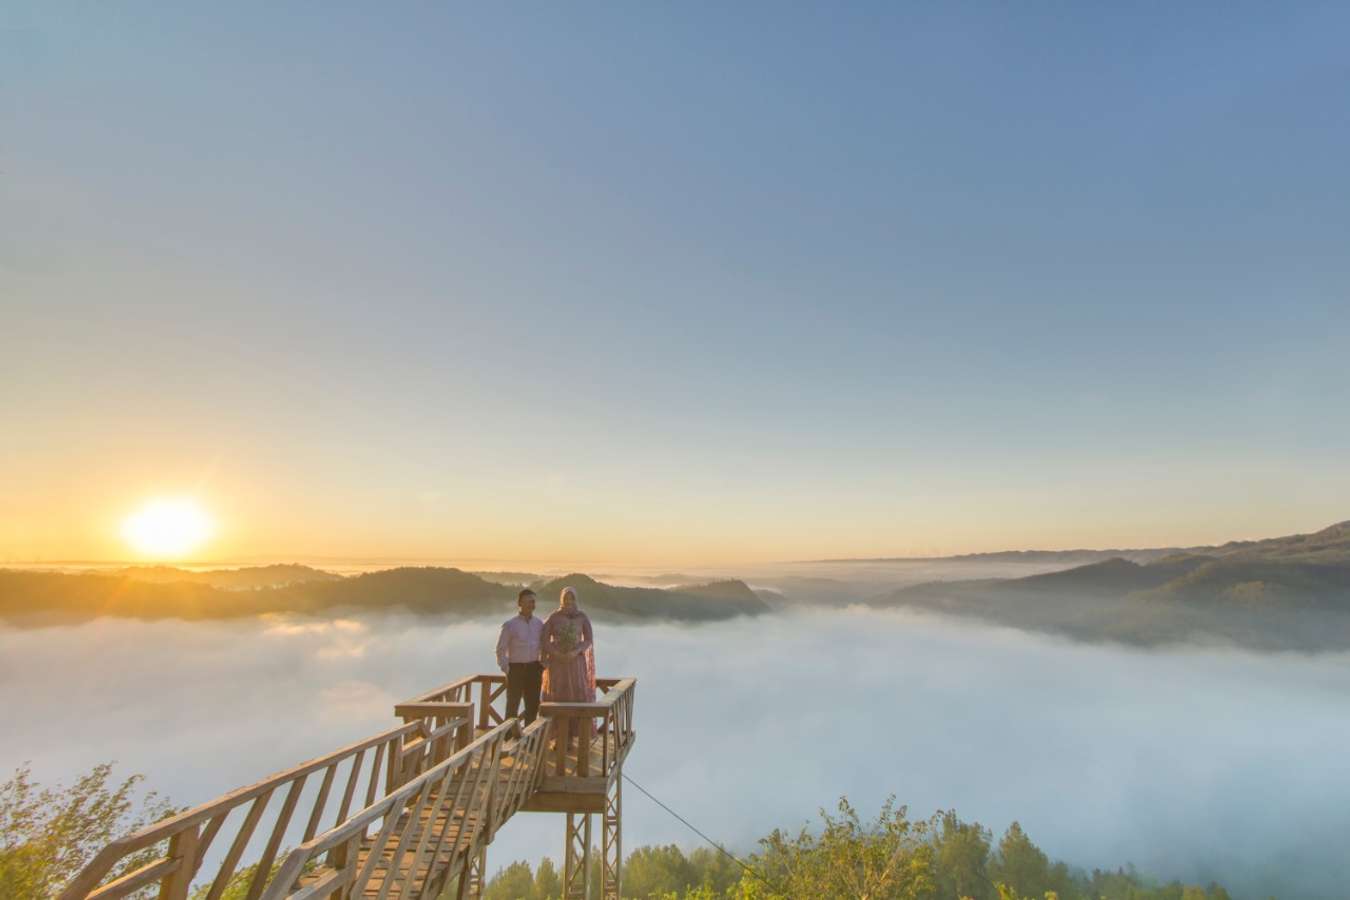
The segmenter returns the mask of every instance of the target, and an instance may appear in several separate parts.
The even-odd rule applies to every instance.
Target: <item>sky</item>
[[[1350,517],[1350,301],[1350,117],[1349,8],[1337,4],[1126,6],[649,4],[467,6],[243,3],[197,9],[14,3],[0,17],[0,561],[130,558],[120,523],[151,497],[194,497],[215,522],[201,559],[374,558],[578,560],[648,565],[1041,548],[1194,544],[1312,530]]]

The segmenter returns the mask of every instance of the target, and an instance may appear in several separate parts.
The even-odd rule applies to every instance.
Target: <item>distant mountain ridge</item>
[[[197,573],[163,567],[134,568],[110,573],[64,573],[0,570],[0,619],[22,624],[81,621],[102,616],[195,619],[233,618],[271,613],[308,614],[402,608],[421,614],[447,614],[468,617],[498,613],[510,616],[518,589],[449,567],[404,567],[343,577],[300,566],[234,570],[232,578],[219,572]],[[769,612],[768,605],[741,582],[722,582],[673,590],[616,587],[579,574],[538,585],[541,612],[547,612],[565,583],[577,588],[583,608],[598,619],[705,621]]]
[[[990,561],[1059,562],[1082,565],[1118,558],[1138,563],[1146,563],[1176,555],[1226,556],[1253,554],[1266,559],[1276,557],[1306,561],[1327,561],[1350,562],[1350,519],[1333,525],[1316,532],[1249,541],[1232,541],[1221,545],[1209,546],[1120,549],[1015,550],[953,555],[942,557],[887,557],[824,559],[811,562],[843,564],[849,563],[920,562],[942,560],[971,562]]]
[[[299,564],[273,564],[269,565],[230,569],[226,568],[200,571],[189,570],[168,566],[132,566],[107,571],[103,574],[157,583],[191,582],[229,590],[268,588],[315,581],[339,581],[343,576]]]
[[[873,605],[914,608],[949,614],[971,616],[1006,625],[1061,633],[1080,638],[1159,643],[1208,637],[1265,649],[1322,649],[1350,647],[1350,523],[1343,522],[1311,534],[1225,544],[1202,552],[1176,552],[1142,564],[1119,557],[1073,568],[1021,578],[931,582],[902,588],[874,600]]]
[[[700,622],[807,607],[839,608],[856,603],[885,608],[910,608],[1090,640],[1153,644],[1195,640],[1228,642],[1263,649],[1350,649],[1350,522],[1342,522],[1316,532],[1201,548],[1129,551],[1148,558],[1109,557],[1024,576],[1027,567],[1005,565],[1007,554],[983,554],[990,570],[1006,577],[924,582],[898,588],[864,577],[850,582],[793,573],[755,591],[739,578],[699,582],[672,574],[664,587],[619,586],[578,572],[557,579],[520,572],[471,573],[448,567],[402,567],[346,577],[295,564],[197,572],[158,566],[71,573],[0,569],[0,619],[23,625],[81,621],[101,616],[198,619],[239,617],[271,613],[321,614],[402,608],[415,613],[469,617],[510,613],[518,586],[527,582],[538,594],[541,615],[551,610],[563,585],[577,588],[583,608],[599,620]]]

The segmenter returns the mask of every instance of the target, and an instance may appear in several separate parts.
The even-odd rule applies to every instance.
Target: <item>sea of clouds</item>
[[[894,612],[848,609],[787,614],[691,627],[596,625],[600,674],[637,676],[637,743],[626,772],[709,834],[746,852],[771,828],[801,826],[845,794],[868,814],[890,793],[919,817],[949,807],[1000,832],[1016,818],[1051,856],[1087,868],[1133,863],[1148,874],[1197,882],[1221,879],[1242,896],[1335,896],[1350,879],[1344,836],[1350,828],[1350,657],[1269,655],[1214,649],[1144,650],[1076,644],[1015,631]],[[118,760],[120,773],[144,772],[149,785],[181,804],[194,804],[392,725],[393,702],[470,672],[492,670],[497,622],[462,622],[391,614],[333,619],[270,617],[222,623],[113,620],[30,630],[0,628],[0,766],[7,772],[27,760],[41,782],[67,781],[99,761]],[[558,858],[564,833],[560,815],[522,815],[506,825],[490,853],[490,869],[514,859]],[[625,847],[671,842],[693,848],[699,839],[631,788],[624,794]]]

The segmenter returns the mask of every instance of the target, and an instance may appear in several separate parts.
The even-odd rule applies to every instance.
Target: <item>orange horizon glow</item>
[[[481,496],[477,485],[432,496],[411,492],[363,492],[331,484],[324,490],[183,471],[177,482],[196,486],[182,492],[144,478],[138,486],[103,482],[93,472],[65,480],[58,490],[16,494],[10,515],[0,522],[0,565],[167,563],[195,565],[252,565],[299,561],[314,565],[451,565],[476,568],[573,568],[587,572],[622,567],[732,566],[838,558],[925,557],[1008,550],[1114,549],[1201,545],[1316,531],[1346,517],[1331,508],[1313,516],[1307,510],[1227,508],[1226,522],[1202,507],[1169,518],[1145,505],[1107,522],[1049,505],[1030,513],[1017,497],[998,498],[977,516],[969,516],[969,505],[937,496],[911,500],[909,515],[900,516],[879,503],[832,511],[817,497],[800,497],[772,508],[754,498],[718,509],[714,518],[695,500],[653,492],[650,503],[559,500],[543,496]],[[1119,497],[1102,497],[1102,506],[1123,507]]]

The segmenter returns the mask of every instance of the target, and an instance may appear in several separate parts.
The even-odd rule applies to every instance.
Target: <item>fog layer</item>
[[[1016,818],[1050,855],[1087,868],[1132,862],[1151,875],[1195,881],[1221,880],[1245,896],[1332,896],[1350,877],[1342,843],[1350,820],[1350,771],[1343,754],[1350,741],[1350,669],[1345,656],[1281,656],[1214,650],[1144,651],[1072,644],[1019,632],[904,614],[853,609],[774,616],[697,627],[597,625],[600,674],[637,676],[637,745],[625,771],[704,830],[740,850],[776,826],[797,826],[845,794],[870,813],[891,792],[917,816],[947,807],[1000,831]],[[193,804],[392,724],[393,702],[460,675],[491,669],[496,622],[451,623],[399,615],[330,620],[264,618],[222,624],[102,620],[80,626],[0,632],[0,763],[6,771],[29,759],[39,780],[68,780],[95,763],[113,758],[179,804]],[[562,817],[530,814],[511,821],[491,850],[490,869],[516,858],[557,857],[562,845]],[[637,792],[625,794],[625,846],[697,840]]]

